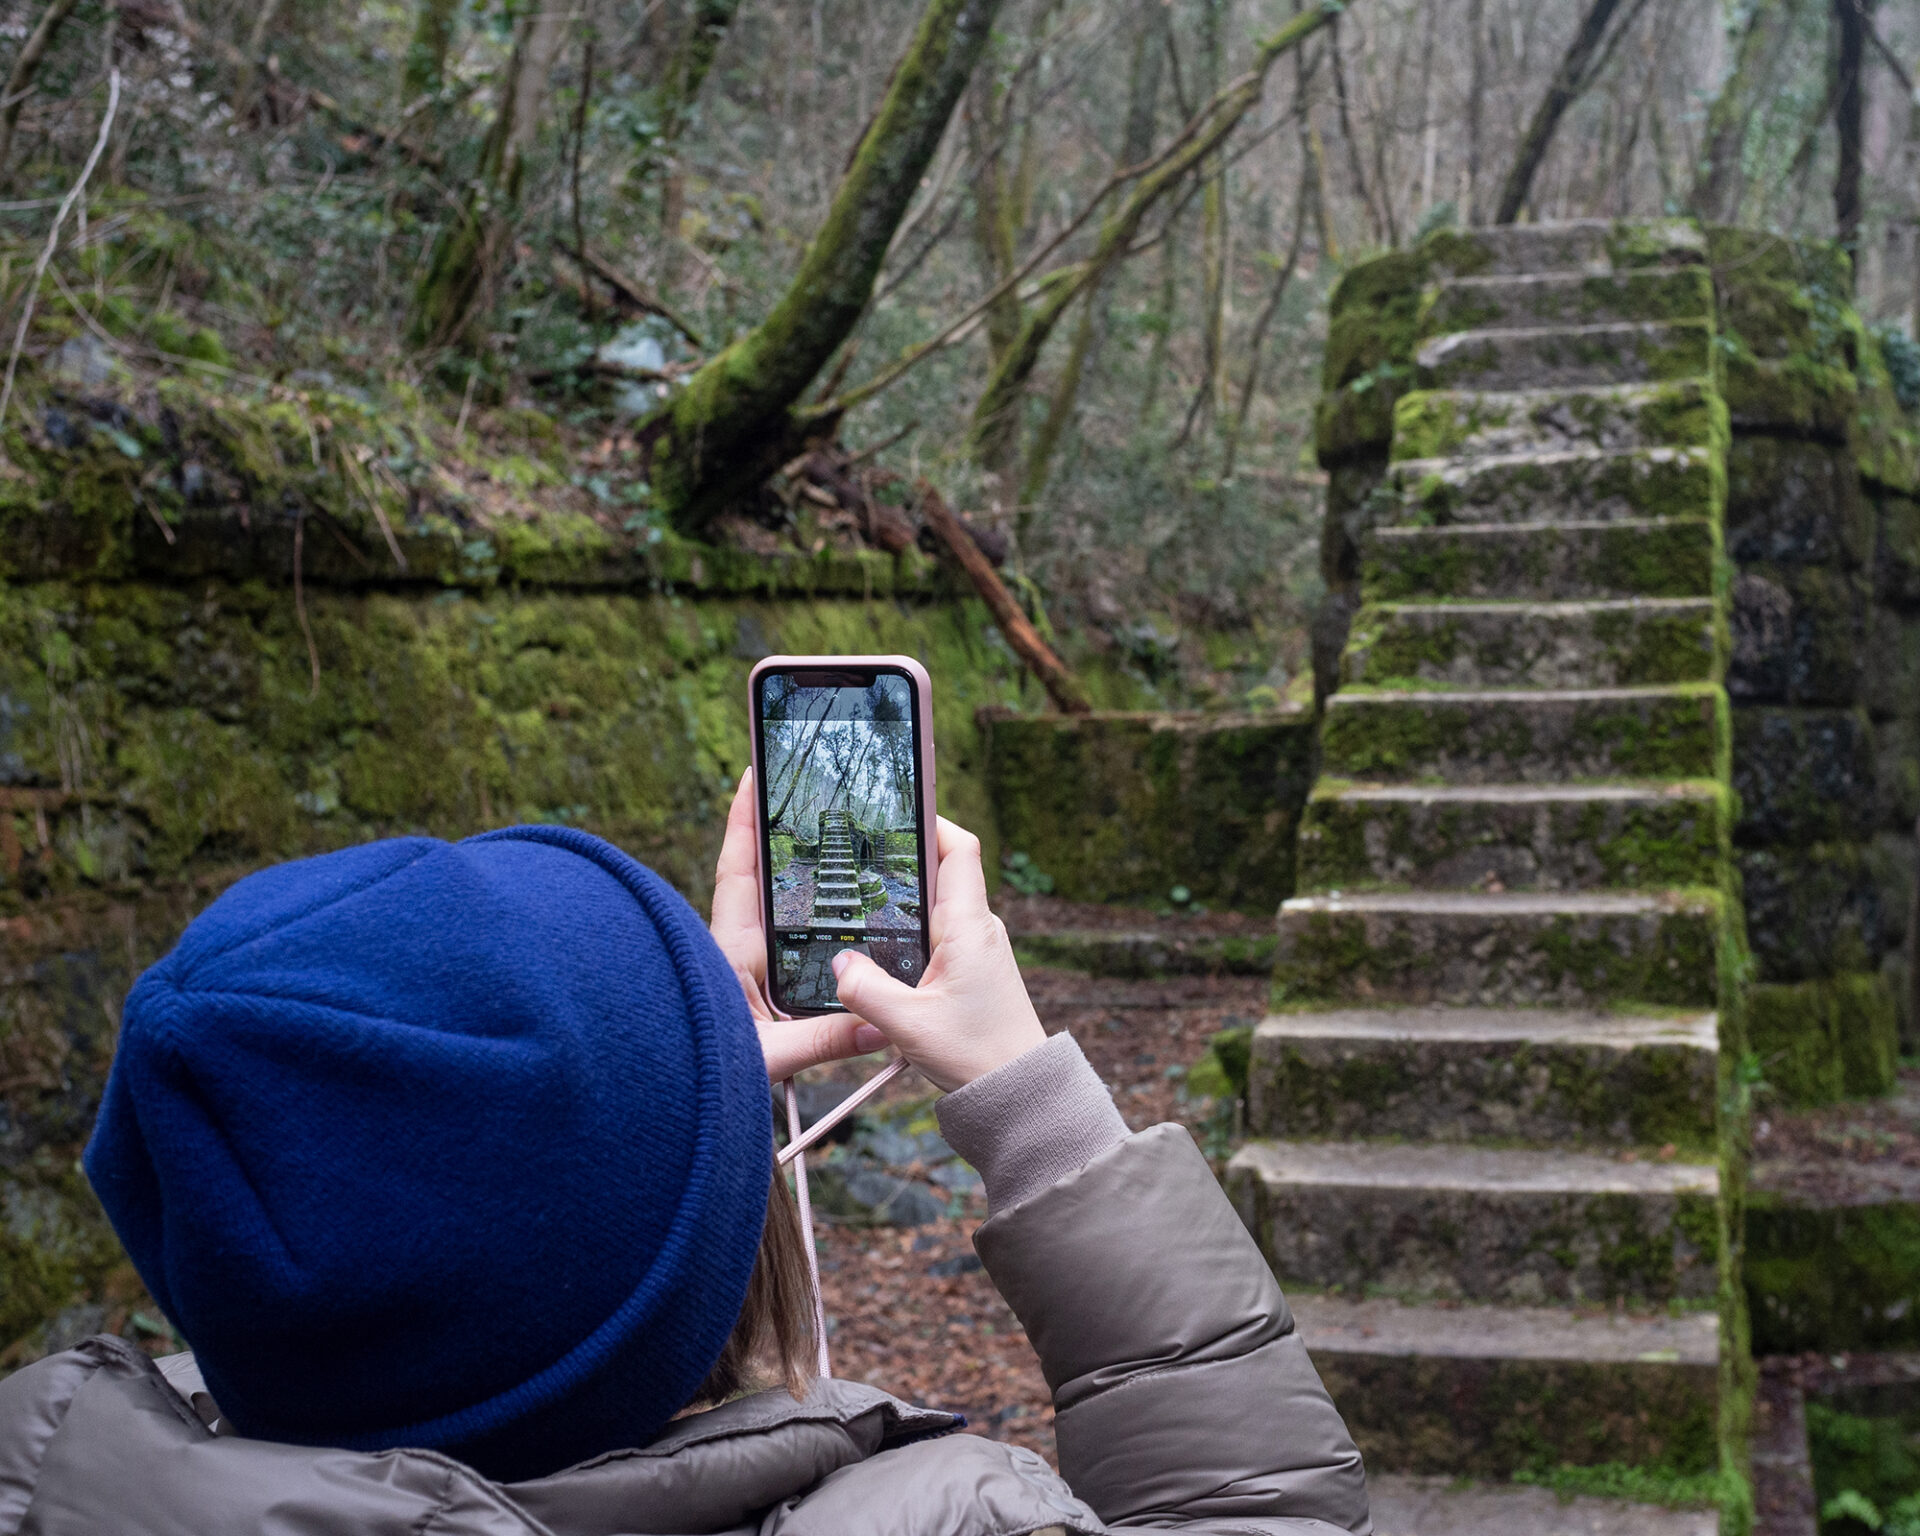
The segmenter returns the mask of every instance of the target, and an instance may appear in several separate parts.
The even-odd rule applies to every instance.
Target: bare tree
[[[7,79],[0,107],[0,174],[4,172],[10,158],[13,140],[20,115],[26,101],[31,94],[38,71],[56,35],[77,6],[78,0],[51,0],[23,43]]]

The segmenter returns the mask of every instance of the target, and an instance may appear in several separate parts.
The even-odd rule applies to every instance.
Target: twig
[[[369,506],[400,572],[405,573],[408,569],[408,563],[400,547],[387,515],[381,506],[375,489],[366,480],[359,466],[342,446],[339,450],[342,463]]]
[[[469,375],[454,432],[456,446],[464,442],[465,430],[477,380],[477,362],[470,366]]]
[[[320,669],[317,649],[304,602],[303,579],[303,553],[305,512],[303,508],[295,514],[293,565],[292,572],[296,616],[308,650],[311,673],[310,698],[317,698],[320,676]]]
[[[698,332],[681,316],[662,300],[646,291],[603,259],[582,246],[561,241],[556,242],[561,250],[588,272],[606,282],[616,295],[634,308],[666,320],[698,351],[705,351],[706,345]]]
[[[584,42],[582,77],[574,124],[574,150],[571,172],[571,207],[575,249],[586,250],[583,226],[580,180],[588,106],[593,76],[594,37],[590,30]],[[591,284],[586,282],[583,286],[587,323],[590,327],[596,322],[596,306]]]
[[[873,458],[886,449],[894,445],[919,427],[920,423],[917,418],[910,421],[886,438],[861,450],[847,458],[841,466],[843,470],[849,470]]]
[[[139,500],[161,532],[166,543],[170,546],[176,543],[176,535],[157,508],[143,496],[138,496]]]
[[[67,194],[56,213],[45,244],[33,270],[0,392],[0,425],[3,425],[13,390],[18,363],[35,309],[40,283],[57,247],[60,231],[68,214],[82,193],[108,142],[120,95],[121,77],[116,69],[110,72],[108,101],[97,138],[77,181]]]

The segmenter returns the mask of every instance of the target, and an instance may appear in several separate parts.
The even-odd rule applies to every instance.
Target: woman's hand
[[[834,958],[841,1005],[878,1028],[936,1087],[949,1092],[1010,1061],[1043,1042],[1046,1035],[1028,997],[1003,923],[988,907],[979,839],[943,818],[938,821],[939,868],[930,923],[933,953],[917,988],[893,978],[864,954],[849,949]]]
[[[809,1067],[877,1051],[887,1043],[881,1031],[846,1013],[787,1020],[776,1018],[767,999],[765,980],[767,951],[759,886],[753,773],[744,773],[730,810],[716,874],[710,929],[740,982],[759,1032],[771,1080],[781,1081]]]

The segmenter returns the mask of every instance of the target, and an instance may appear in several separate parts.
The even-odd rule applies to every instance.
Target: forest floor
[[[971,1432],[1024,1445],[1055,1461],[1050,1397],[1037,1360],[1017,1320],[978,1265],[970,1240],[986,1213],[983,1198],[975,1191],[953,1201],[961,1212],[917,1227],[878,1227],[821,1223],[818,1232],[835,1373],[876,1385],[908,1400],[965,1413]],[[1209,1100],[1186,1101],[1180,1079],[1219,1029],[1256,1022],[1265,1008],[1266,978],[1183,978],[1160,981],[1109,980],[1063,971],[1032,970],[1026,975],[1030,991],[1047,1029],[1072,1033],[1113,1093],[1124,1120],[1136,1131],[1168,1119],[1187,1123],[1201,1136],[1214,1108]],[[877,1117],[909,1118],[925,1109],[927,1088],[910,1075],[881,1096]],[[910,1163],[892,1170],[911,1177],[917,1169]]]

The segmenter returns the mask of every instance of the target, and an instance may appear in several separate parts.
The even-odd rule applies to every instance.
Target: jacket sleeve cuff
[[[1070,1034],[1062,1033],[942,1098],[936,1109],[943,1136],[982,1176],[990,1213],[1010,1209],[1054,1185],[1130,1134],[1108,1091]]]

